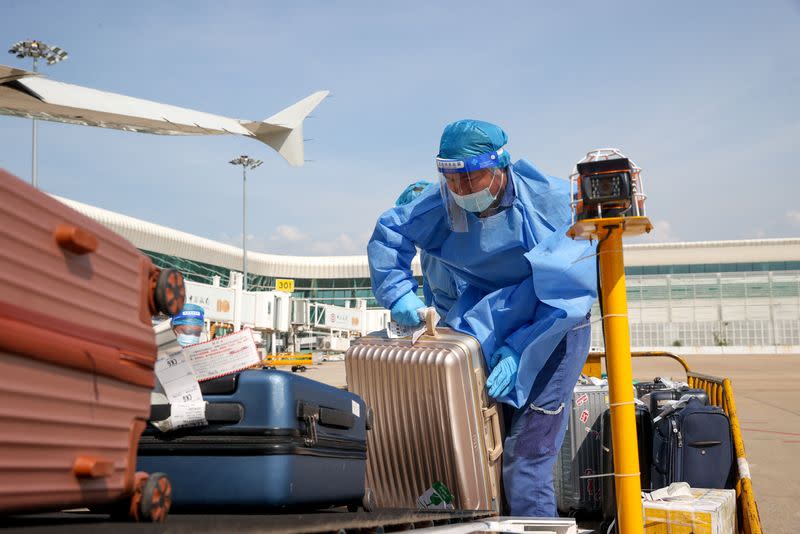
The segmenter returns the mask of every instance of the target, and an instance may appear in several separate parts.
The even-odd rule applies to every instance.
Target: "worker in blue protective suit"
[[[423,278],[423,298],[426,305],[434,307],[441,317],[445,317],[448,311],[452,306],[465,284],[450,273],[445,265],[435,257],[421,250],[420,256]],[[395,202],[396,207],[408,204],[416,198],[428,187],[434,187],[433,183],[423,180],[408,185]]]
[[[593,246],[588,242],[571,240],[565,235],[571,221],[568,182],[545,175],[524,159],[511,164],[505,132],[497,126],[482,121],[464,120],[447,125],[442,135],[436,164],[440,172],[440,188],[428,187],[409,203],[390,209],[380,216],[368,246],[373,291],[379,304],[390,309],[393,319],[408,326],[419,323],[418,309],[425,306],[416,295],[417,284],[409,267],[418,247],[442,267],[439,277],[428,279],[430,286],[457,284],[457,294],[442,318],[453,329],[473,336],[480,342],[490,372],[486,385],[489,395],[515,408],[505,442],[503,464],[505,494],[512,515],[556,516],[552,471],[566,428],[569,399],[588,352],[590,336],[588,315],[596,296],[596,276]]]

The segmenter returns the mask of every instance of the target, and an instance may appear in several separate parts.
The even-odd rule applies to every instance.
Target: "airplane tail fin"
[[[304,162],[303,121],[321,102],[330,93],[326,91],[318,91],[273,115],[261,122],[249,122],[243,124],[257,139],[273,148],[292,166],[302,166]]]

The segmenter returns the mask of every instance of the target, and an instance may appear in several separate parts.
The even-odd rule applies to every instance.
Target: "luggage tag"
[[[421,336],[426,333],[435,337],[437,336],[435,325],[440,321],[440,316],[434,307],[418,308],[417,313],[422,322],[421,326],[410,327],[401,325],[392,320],[386,325],[386,334],[389,339],[395,339],[411,337],[412,345],[416,343]]]
[[[183,351],[198,381],[204,381],[235,373],[260,364],[261,360],[256,347],[251,330],[248,328],[244,328],[240,331],[205,342],[185,347]]]
[[[437,481],[421,495],[417,499],[418,508],[424,510],[433,510],[437,509],[446,510],[454,510],[455,508],[453,503],[454,497],[447,487],[441,481]]]
[[[204,426],[208,424],[205,415],[205,403],[197,379],[183,352],[179,352],[170,357],[157,360],[155,364],[155,372],[158,380],[170,405],[170,416],[165,420],[151,422],[155,427],[164,432],[185,428],[199,426]]]
[[[162,432],[166,432],[183,428],[202,426],[208,425],[205,415],[206,406],[207,402],[201,400],[199,401],[181,402],[170,405],[171,414],[166,420],[150,422]]]
[[[155,364],[155,372],[158,379],[170,404],[203,400],[198,381],[183,352],[179,352],[170,357],[157,360]]]

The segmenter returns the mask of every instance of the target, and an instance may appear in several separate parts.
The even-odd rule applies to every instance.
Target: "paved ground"
[[[732,380],[738,412],[747,450],[754,487],[765,532],[776,534],[800,532],[800,356],[795,355],[688,356],[687,360],[693,370],[718,376],[726,376]],[[682,369],[676,362],[660,358],[646,361],[638,357],[634,365],[634,376],[641,379],[651,379],[655,376],[684,377]],[[343,362],[327,362],[308,370],[305,376],[338,386],[344,386],[346,382]]]

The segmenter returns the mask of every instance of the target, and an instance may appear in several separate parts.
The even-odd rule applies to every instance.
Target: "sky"
[[[42,70],[52,79],[242,119],[261,120],[319,89],[333,92],[305,122],[307,165],[292,168],[265,144],[235,136],[189,137],[158,136],[45,122],[38,123],[38,185],[47,192],[226,243],[242,245],[242,171],[227,162],[242,153],[265,161],[247,176],[247,250],[294,255],[363,255],[377,216],[390,207],[407,184],[420,179],[437,180],[434,159],[443,127],[454,120],[471,117],[496,123],[507,131],[512,159],[525,158],[547,174],[566,178],[576,162],[591,148],[617,146],[643,169],[648,212],[657,229],[632,243],[800,237],[800,177],[797,172],[800,131],[800,0],[639,2],[449,1],[434,2],[322,1],[145,1],[134,2],[3,0],[0,4],[0,34],[8,46],[19,40],[38,39],[69,51],[68,60]],[[31,121],[0,115],[0,167],[28,181],[31,173]],[[30,62],[7,54],[0,63],[29,69]]]

